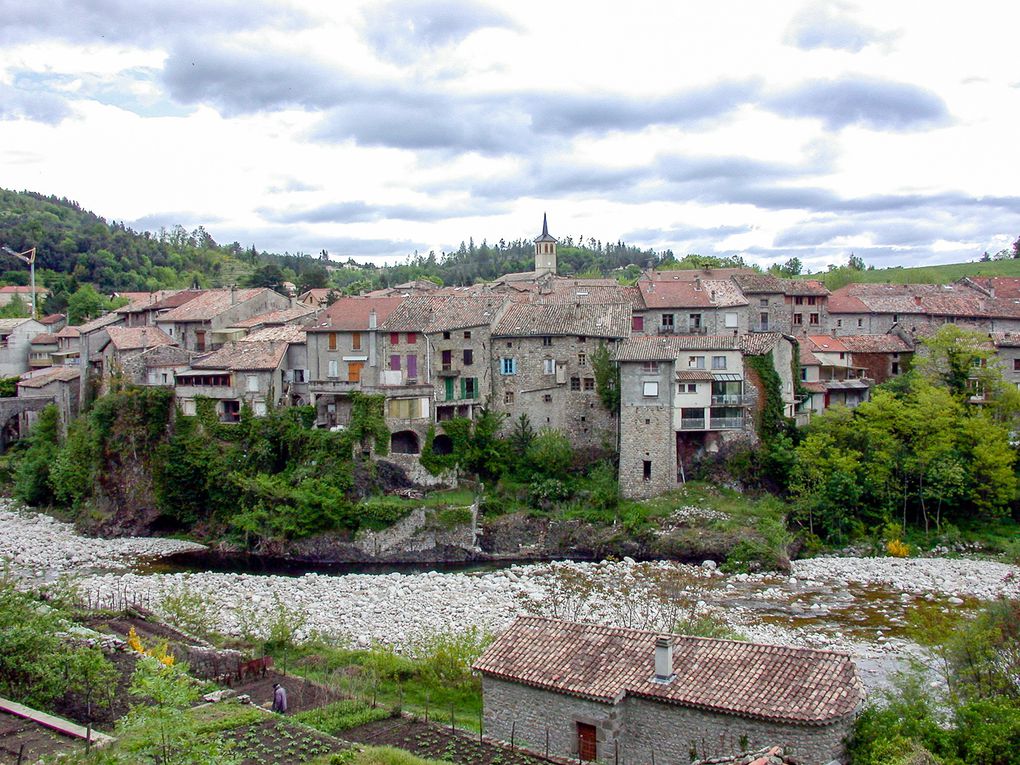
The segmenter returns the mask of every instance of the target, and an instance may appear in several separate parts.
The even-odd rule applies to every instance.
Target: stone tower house
[[[542,234],[535,240],[535,272],[536,276],[548,273],[555,275],[557,270],[556,255],[557,240],[548,233],[547,217],[544,213],[543,220]]]

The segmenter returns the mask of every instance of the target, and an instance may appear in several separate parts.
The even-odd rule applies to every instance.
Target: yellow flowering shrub
[[[134,627],[130,627],[127,642],[128,646],[141,655],[149,656],[155,658],[162,664],[168,667],[174,665],[175,657],[168,650],[168,645],[165,641],[151,649],[146,649],[140,639]]]
[[[898,539],[893,539],[887,542],[886,549],[888,554],[893,557],[904,558],[908,557],[910,553],[910,549],[907,544]]]

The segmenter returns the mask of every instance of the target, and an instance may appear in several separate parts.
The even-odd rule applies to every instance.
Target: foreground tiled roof
[[[123,320],[123,316],[115,312],[111,312],[78,326],[79,334],[87,334],[102,328],[118,323]]]
[[[249,371],[270,370],[278,367],[287,351],[289,345],[285,342],[257,341],[240,341],[228,343],[207,355],[195,359],[191,366],[196,369],[206,369],[240,371]]]
[[[776,293],[785,294],[789,286],[788,281],[767,273],[760,273],[752,271],[746,271],[733,274],[732,279],[745,294],[772,294]]]
[[[41,324],[46,325],[50,325],[58,323],[62,321],[66,318],[66,315],[62,313],[56,313],[45,316],[39,320]]]
[[[533,616],[519,617],[476,661],[473,668],[489,676],[605,703],[617,703],[626,695],[733,715],[807,725],[826,725],[854,712],[863,698],[862,686],[849,655],[812,649],[683,636],[674,636],[673,659],[674,680],[664,684],[653,681],[656,632],[569,622]]]
[[[31,339],[30,343],[34,345],[54,345],[58,344],[58,338],[56,334],[48,333],[39,333]]]
[[[217,289],[203,291],[189,300],[159,316],[157,321],[195,322],[209,320],[219,315],[234,305],[254,298],[264,292],[269,291],[268,288],[251,288],[247,289]]]
[[[843,341],[844,337],[836,337],[828,335],[812,335],[804,338],[805,343],[812,352],[833,353],[847,352],[849,350]]]
[[[699,281],[677,280],[679,281],[639,281],[638,285],[644,302],[648,309],[671,308],[709,308],[713,306],[709,291],[703,288]]]
[[[900,353],[909,352],[913,349],[904,339],[897,335],[890,334],[882,335],[841,335],[839,339],[850,353]]]
[[[341,293],[330,288],[313,288],[306,291],[299,296],[299,301],[306,304],[317,306],[325,304],[331,291],[335,291],[338,297]]]
[[[58,366],[49,368],[28,378],[23,379],[18,382],[18,387],[31,388],[40,388],[52,382],[57,381],[69,382],[80,378],[80,369],[73,367]]]
[[[79,338],[81,333],[79,327],[69,325],[62,328],[56,335],[59,338]]]
[[[7,330],[11,331],[32,320],[26,317],[27,318],[10,318],[0,319],[0,330]]]
[[[514,337],[565,335],[611,338],[626,338],[630,332],[631,308],[629,304],[550,304],[514,303],[508,306],[493,330],[493,336]]]
[[[714,379],[712,375],[709,371],[703,370],[684,369],[675,372],[675,379],[679,382],[711,381]]]
[[[111,326],[107,329],[110,341],[118,351],[139,350],[164,345],[174,345],[174,340],[162,330],[154,326],[130,327]]]
[[[192,290],[161,290],[153,292],[121,292],[115,293],[115,297],[127,298],[130,302],[122,307],[115,309],[117,313],[133,313],[151,310],[161,307],[171,307],[163,304],[167,301],[177,295],[183,295],[178,304],[185,302],[198,293]]]
[[[669,335],[667,336],[637,336],[624,340],[615,350],[613,356],[618,361],[671,360],[675,360],[683,353],[688,351],[737,350],[741,349],[741,339],[733,335]]]
[[[377,326],[382,324],[393,310],[398,306],[404,298],[398,297],[344,297],[337,300],[320,315],[315,323],[307,327],[307,331],[363,331],[369,329],[370,314],[374,311],[376,315]]]
[[[785,280],[785,294],[791,296],[826,296],[830,294],[829,290],[825,286],[821,281],[807,279],[803,280],[799,279],[793,279],[789,280]]]
[[[990,335],[992,342],[995,347],[1020,347],[1020,333],[1014,332],[992,332]]]

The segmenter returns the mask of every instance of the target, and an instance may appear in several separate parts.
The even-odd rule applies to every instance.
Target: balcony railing
[[[461,374],[461,370],[450,365],[444,364],[438,374],[439,377],[456,377]]]
[[[769,322],[759,322],[752,323],[751,330],[753,332],[767,332],[771,331],[771,327]]]
[[[704,430],[706,421],[704,418],[683,418],[681,421],[681,430]]]
[[[714,430],[735,429],[742,429],[744,425],[744,419],[741,417],[712,417],[710,420],[710,429]]]
[[[676,333],[676,329],[674,325],[658,325],[658,334],[663,335],[668,335]]]
[[[751,404],[750,396],[743,394],[713,394],[711,397],[711,404],[714,406],[745,406]]]
[[[697,326],[690,326],[687,330],[687,334],[699,335],[703,334],[707,334],[707,327],[703,325],[699,325]]]

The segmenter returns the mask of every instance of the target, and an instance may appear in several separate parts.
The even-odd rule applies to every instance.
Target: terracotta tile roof
[[[991,296],[1011,300],[1020,300],[1020,278],[1012,277],[1001,277],[975,276],[957,280],[960,284],[972,283],[984,290]]]
[[[674,679],[665,684],[653,681],[656,632],[599,625],[581,624],[533,616],[520,617],[474,662],[473,668],[489,676],[605,703],[616,703],[626,695],[746,717],[808,725],[825,725],[853,713],[863,699],[863,688],[849,655],[812,649],[683,636],[674,636],[673,661]]]
[[[22,379],[17,383],[18,387],[33,388],[40,388],[52,382],[57,381],[69,382],[80,378],[80,369],[73,367],[58,366],[49,368],[28,378]]]
[[[45,316],[38,321],[44,325],[50,325],[58,323],[66,319],[66,315],[61,313],[56,313]]]
[[[759,274],[755,270],[743,268],[706,268],[702,269],[677,269],[647,270],[643,272],[640,281],[693,281],[699,278],[704,279],[730,279],[736,276],[746,274]]]
[[[0,294],[18,294],[31,295],[34,289],[29,285],[9,285],[7,286],[0,287]],[[48,293],[48,289],[37,285],[34,292],[38,295]]]
[[[821,362],[812,352],[808,343],[799,343],[799,362],[801,366],[820,366]]]
[[[24,318],[8,318],[0,319],[0,330],[6,330],[11,331],[32,320],[32,319],[26,317]]]
[[[684,369],[675,372],[675,379],[680,382],[712,381],[714,378],[710,372],[702,370],[695,370]]]
[[[801,386],[807,390],[812,393],[823,393],[826,391],[826,387],[824,383],[820,382],[802,382]]]
[[[316,306],[325,305],[327,299],[330,292],[335,290],[329,288],[313,288],[306,291],[299,296],[298,300],[303,303]],[[340,291],[335,291],[338,296],[340,295]]]
[[[301,344],[306,342],[306,327],[292,324],[264,327],[251,333],[237,342],[279,341],[294,344]]]
[[[631,308],[629,304],[554,304],[510,303],[493,329],[492,336],[511,337],[522,337],[560,335],[571,335],[608,338],[626,338],[630,332]]]
[[[58,344],[58,338],[56,334],[48,333],[39,333],[31,339],[30,343],[34,345],[54,345]]]
[[[850,353],[901,353],[913,351],[911,345],[898,335],[890,334],[882,335],[844,335],[838,338]]]
[[[804,338],[805,343],[813,353],[824,352],[822,353],[844,352],[848,352],[848,348],[842,343],[844,338],[824,335],[811,335]]]
[[[992,342],[995,347],[1020,347],[1020,333],[1012,332],[992,332],[990,335]]]
[[[505,295],[494,294],[486,297],[477,297],[438,295],[427,295],[405,298],[398,307],[394,309],[383,323],[381,328],[388,331],[415,331],[428,333],[480,326],[489,326],[494,322],[501,309],[509,302]]]
[[[873,313],[957,317],[1020,316],[1020,302],[1009,299],[990,298],[980,291],[962,283],[945,285],[937,284],[851,284],[834,291],[828,303],[830,313]]]
[[[56,335],[59,338],[76,338],[80,337],[80,331],[79,327],[70,325],[62,328]]]
[[[305,305],[266,312],[247,319],[234,322],[230,327],[247,328],[274,325],[283,325],[315,314],[315,309]]]
[[[763,355],[771,352],[782,337],[781,333],[774,332],[747,333],[741,337],[741,349],[744,354],[749,355]]]
[[[248,289],[217,289],[204,291],[158,317],[159,321],[189,322],[206,321],[212,319],[230,308],[234,305],[254,298],[260,294],[269,291],[268,288],[252,288]]]
[[[668,336],[639,336],[626,339],[615,349],[614,358],[618,361],[674,360],[686,351],[737,350],[741,349],[741,341],[739,337],[731,335],[670,335]]]
[[[637,285],[640,290],[644,302],[648,309],[667,308],[708,308],[713,307],[709,291],[701,288],[700,282],[692,281],[639,281]]]
[[[258,341],[240,341],[227,343],[219,349],[192,361],[192,368],[238,371],[255,371],[276,369],[281,363],[289,345],[284,342]]]
[[[342,297],[335,302],[319,315],[317,322],[307,327],[307,331],[361,331],[369,329],[369,319],[371,312],[375,311],[377,319],[377,326],[383,323],[392,311],[398,306],[404,298],[398,297]]]
[[[118,293],[123,296],[138,296],[132,298],[130,303],[115,310],[119,313],[135,313],[149,311],[168,310],[179,306],[203,294],[206,290],[188,290],[163,290],[150,293]]]
[[[797,279],[785,280],[786,287],[785,294],[791,296],[828,296],[830,292],[821,281],[807,279],[805,280]]]
[[[78,326],[78,329],[81,334],[87,334],[97,330],[117,323],[123,320],[123,316],[115,312],[111,312]]]
[[[733,274],[732,279],[744,294],[786,294],[789,287],[788,281],[767,273],[760,273],[752,271],[744,271]]]
[[[175,344],[173,339],[162,330],[154,326],[134,327],[126,327],[112,326],[107,329],[110,341],[118,351],[139,350],[165,345],[171,345]]]

